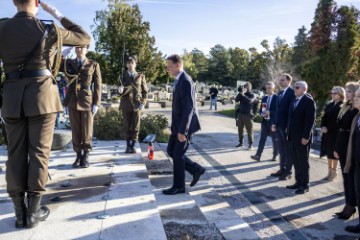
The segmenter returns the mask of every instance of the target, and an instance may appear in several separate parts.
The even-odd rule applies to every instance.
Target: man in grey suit
[[[175,77],[172,110],[172,116],[171,133],[168,144],[167,152],[173,159],[173,170],[174,178],[172,187],[163,191],[163,194],[172,195],[186,192],[185,191],[185,170],[192,174],[193,179],[190,185],[192,187],[199,181],[200,176],[204,174],[205,170],[202,166],[190,160],[185,154],[189,145],[192,135],[200,129],[200,125],[199,121],[198,112],[195,95],[195,88],[194,83],[189,75],[186,74],[183,69],[183,61],[179,55],[172,55],[167,58],[167,71],[171,76]]]

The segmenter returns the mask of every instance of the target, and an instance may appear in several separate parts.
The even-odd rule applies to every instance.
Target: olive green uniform
[[[141,103],[145,106],[148,91],[146,81],[144,75],[134,72],[134,76],[130,76],[129,72],[126,71],[121,81],[123,86],[124,86],[124,90],[122,94],[119,108],[122,112],[123,116],[123,121],[125,133],[126,140],[138,140],[138,138],[140,127],[140,112],[139,108]]]
[[[72,138],[73,148],[75,152],[88,151],[92,149],[93,118],[92,109],[93,105],[101,106],[101,89],[102,79],[99,65],[96,61],[86,58],[80,69],[78,66],[78,60],[76,59],[67,60],[63,65],[61,69],[65,74],[66,77],[70,84],[63,104],[68,107],[72,133]]]
[[[18,65],[22,64],[26,57],[42,37],[45,30],[45,24],[36,18],[33,14],[25,12],[19,12],[12,18],[0,22],[0,59],[2,59],[7,77],[3,84],[3,102],[1,111],[5,121],[8,141],[8,156],[6,172],[7,190],[10,196],[20,193],[44,193],[48,175],[48,161],[52,144],[56,113],[62,110],[57,84],[53,76],[24,77],[14,78],[8,77],[13,73],[18,71]],[[28,71],[32,72],[39,70],[51,69],[54,63],[58,36],[53,25],[47,37],[36,50],[24,68]],[[66,18],[62,18],[61,23],[65,29],[60,29],[60,35],[63,41],[63,45],[71,46],[86,45],[90,43],[90,36],[80,27]]]

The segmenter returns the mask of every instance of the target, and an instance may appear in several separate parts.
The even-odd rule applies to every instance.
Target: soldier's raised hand
[[[55,7],[45,3],[42,0],[40,4],[43,9],[50,14],[59,21],[63,18],[63,14],[60,13]]]

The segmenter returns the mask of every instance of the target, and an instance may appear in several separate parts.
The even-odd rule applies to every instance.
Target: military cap
[[[132,56],[129,56],[126,61],[126,63],[135,62],[136,64],[137,60],[136,57]]]

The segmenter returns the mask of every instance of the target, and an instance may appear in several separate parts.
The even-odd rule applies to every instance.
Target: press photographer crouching
[[[250,82],[247,82],[246,84],[239,86],[238,91],[239,92],[235,99],[236,103],[240,102],[239,107],[237,111],[237,115],[239,142],[235,147],[243,147],[244,131],[245,126],[247,132],[248,138],[248,144],[249,142],[248,150],[251,150],[254,141],[253,130],[253,119],[256,112],[256,108],[254,111],[255,103],[255,97],[252,91],[252,86]]]

